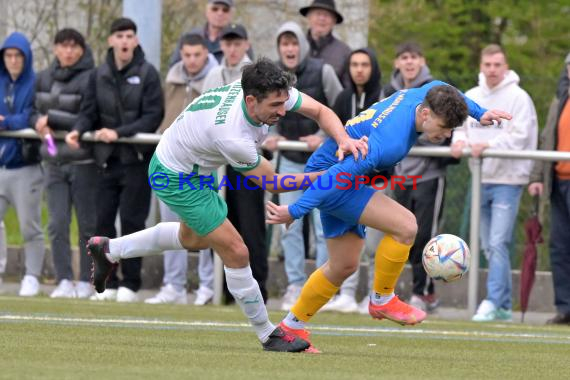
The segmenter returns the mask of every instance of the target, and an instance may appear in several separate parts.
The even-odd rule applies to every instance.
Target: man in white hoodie
[[[481,245],[489,264],[487,283],[487,295],[478,308],[472,321],[483,322],[497,320],[508,321],[512,320],[512,282],[509,250],[523,187],[529,182],[529,177],[533,164],[531,160],[514,160],[491,158],[486,158],[482,165],[481,221]],[[480,64],[479,85],[465,94],[483,107],[498,108],[513,114],[512,120],[486,127],[470,118],[453,133],[452,154],[456,157],[460,157],[462,149],[467,146],[471,147],[473,157],[479,157],[486,148],[517,150],[536,150],[538,129],[536,112],[532,99],[519,85],[519,76],[513,71],[509,69],[505,53],[499,45],[489,45],[482,50]]]

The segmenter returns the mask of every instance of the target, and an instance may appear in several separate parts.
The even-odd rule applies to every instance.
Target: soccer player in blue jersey
[[[403,325],[412,325],[425,320],[426,313],[403,302],[394,293],[394,288],[406,262],[417,231],[417,224],[414,214],[385,195],[363,184],[369,183],[375,172],[392,167],[405,157],[415,142],[419,133],[425,133],[430,140],[435,142],[451,136],[452,129],[461,125],[469,115],[486,125],[512,118],[507,112],[485,110],[451,86],[439,81],[434,81],[419,88],[399,91],[374,105],[346,123],[347,134],[356,139],[368,136],[369,152],[365,158],[358,159],[350,157],[340,162],[336,156],[337,147],[334,139],[328,139],[311,157],[306,167],[306,172],[327,171],[304,194],[295,204],[278,206],[270,202],[267,206],[267,222],[271,224],[290,223],[302,217],[314,208],[319,208],[329,253],[329,261],[314,272],[304,286],[299,298],[281,324],[282,328],[308,341],[309,334],[304,325],[337,291],[344,280],[356,270],[364,242],[365,225],[385,232],[385,236],[378,246],[376,254],[374,288],[370,295],[369,312],[375,319],[388,319]],[[312,345],[306,351],[319,352]]]

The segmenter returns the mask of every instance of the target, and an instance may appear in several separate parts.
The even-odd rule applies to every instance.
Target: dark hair
[[[188,33],[183,35],[180,40],[180,48],[185,45],[195,46],[197,45],[201,45],[207,48],[206,42],[204,38],[200,35],[192,33]]]
[[[265,99],[270,93],[275,92],[287,91],[294,86],[296,80],[294,75],[281,69],[269,59],[262,57],[255,62],[244,67],[241,82],[244,96],[253,95],[259,101]]]
[[[281,42],[281,38],[285,36],[289,37],[293,37],[294,39],[298,41],[298,37],[297,36],[294,32],[290,31],[285,31],[278,35],[277,40],[277,42],[278,46]]]
[[[114,34],[115,32],[131,30],[136,34],[137,32],[137,27],[134,21],[128,18],[119,18],[114,20],[111,25],[110,30],[110,35]]]
[[[444,127],[451,129],[460,126],[466,119],[468,115],[468,109],[465,101],[459,91],[454,87],[447,85],[438,85],[440,86],[435,86],[429,90],[421,106],[429,108],[436,116],[441,118],[445,123]]]
[[[80,46],[84,51],[86,47],[85,40],[83,36],[80,32],[75,29],[71,28],[65,28],[60,30],[56,34],[54,38],[54,44],[61,44],[66,42],[71,41]]]
[[[397,46],[396,51],[396,58],[405,53],[411,53],[416,54],[423,57],[423,53],[422,49],[419,44],[416,43],[411,41],[409,41],[401,44]]]

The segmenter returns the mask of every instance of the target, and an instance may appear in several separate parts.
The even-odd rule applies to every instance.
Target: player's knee
[[[331,267],[331,268],[334,272],[336,278],[342,278],[343,280],[349,277],[354,273],[355,273],[358,268],[359,262],[355,262],[351,263],[347,262]]]
[[[404,244],[413,244],[417,234],[418,228],[417,221],[413,213],[408,212],[402,224],[398,229],[398,233],[393,237],[398,241]]]
[[[197,251],[197,250],[209,248],[208,244],[206,243],[204,239],[197,235],[188,231],[189,230],[182,229],[179,233],[178,237],[183,248],[190,251]]]
[[[248,265],[249,261],[249,253],[248,249],[243,240],[235,241],[230,244],[228,248],[228,255],[226,256],[231,263],[231,266],[239,267],[243,267]]]

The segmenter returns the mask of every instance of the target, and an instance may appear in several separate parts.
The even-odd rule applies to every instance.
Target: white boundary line
[[[312,325],[311,330],[328,334],[353,336],[358,335],[383,334],[407,336],[433,336],[441,339],[466,338],[477,340],[488,340],[513,339],[525,342],[550,342],[570,344],[570,335],[539,333],[509,332],[475,331],[444,330],[432,329],[420,329],[416,328],[410,329],[382,327],[362,327],[340,326]],[[0,316],[0,322],[34,322],[57,323],[76,325],[88,325],[92,324],[113,326],[136,327],[144,326],[153,327],[177,327],[225,329],[232,328],[249,329],[249,324],[245,323],[227,322],[181,321],[150,319],[133,319],[65,317],[34,315],[5,314]]]

